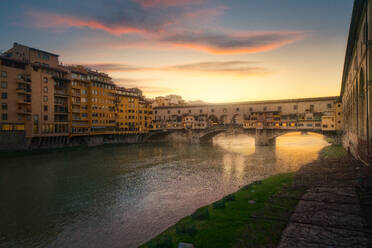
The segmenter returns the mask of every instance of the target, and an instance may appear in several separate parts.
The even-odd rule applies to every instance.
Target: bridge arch
[[[220,124],[224,125],[228,124],[228,118],[226,114],[224,114],[220,116]]]
[[[216,124],[214,123],[219,124],[219,120],[217,116],[215,115],[209,115],[207,120],[208,120],[209,123]]]
[[[235,125],[240,124],[244,123],[243,122],[243,119],[241,115],[237,113],[238,114],[234,114],[231,120],[232,125],[233,124],[237,124]]]

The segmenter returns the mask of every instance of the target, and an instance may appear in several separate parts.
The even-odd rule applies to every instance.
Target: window
[[[332,108],[332,104],[327,104],[327,108]]]
[[[253,108],[251,106],[249,109],[250,112],[253,112]]]
[[[44,89],[44,93],[47,93],[48,91],[48,87],[44,87],[43,91]]]
[[[2,81],[1,84],[1,88],[7,88],[7,82],[6,81]]]
[[[48,115],[44,115],[44,121],[48,121]]]
[[[44,105],[44,111],[48,111],[48,105]]]
[[[200,113],[203,113],[203,111],[204,110],[200,109]]]
[[[48,102],[48,96],[44,96],[43,98],[44,102]]]
[[[7,104],[5,103],[0,104],[2,105],[2,110],[7,110]]]
[[[282,107],[280,106],[278,106],[278,111],[281,111],[282,109]]]
[[[3,78],[7,78],[7,72],[6,71],[2,71],[1,74],[2,79]]]
[[[48,78],[46,77],[44,77],[43,80],[44,83],[48,83]]]
[[[2,100],[3,99],[7,99],[7,93],[5,92],[4,91],[1,95]]]
[[[266,111],[267,109],[267,107],[264,107],[263,110]]]
[[[239,110],[239,108],[236,108],[236,112],[240,111]]]
[[[214,109],[211,109],[211,112],[214,113]]]
[[[168,109],[167,113],[170,114],[170,111]]]
[[[7,120],[8,119],[8,115],[5,113],[4,113],[0,116],[2,116],[2,120]]]
[[[294,110],[297,110],[298,108],[297,104],[296,106],[295,104],[293,107]]]

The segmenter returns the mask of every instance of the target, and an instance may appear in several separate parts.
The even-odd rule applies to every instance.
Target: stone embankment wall
[[[21,151],[43,149],[48,149],[68,147],[81,146],[87,146],[91,147],[96,146],[107,144],[137,144],[142,143],[145,141],[147,134],[142,134],[138,135],[134,134],[120,135],[107,135],[85,136],[76,137],[60,136],[54,136],[30,138],[25,137],[24,133],[20,132],[19,133],[11,132],[0,133],[0,151]]]

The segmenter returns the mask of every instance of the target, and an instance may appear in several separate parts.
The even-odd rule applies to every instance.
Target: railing
[[[22,109],[17,109],[17,111],[15,111],[19,114],[22,114],[31,115],[32,111],[29,109],[24,109],[20,108]]]
[[[27,99],[22,99],[18,100],[18,103],[23,104],[21,103],[31,104],[31,100]]]
[[[17,87],[16,90],[19,94],[21,90],[21,93],[31,93],[32,92],[31,88]]]
[[[54,94],[67,96],[68,94],[66,90],[56,90],[55,88],[54,93]]]

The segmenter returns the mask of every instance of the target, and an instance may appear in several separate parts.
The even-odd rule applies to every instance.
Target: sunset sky
[[[84,1],[62,0],[47,1],[35,0],[0,0],[0,50],[7,50],[15,42],[59,54],[63,64],[80,64],[109,73],[115,82],[125,87],[140,87],[148,97],[171,94],[177,94],[188,100],[195,100],[199,99],[210,102],[224,102],[326,96],[339,94],[348,31],[352,9],[353,0],[96,0]]]

